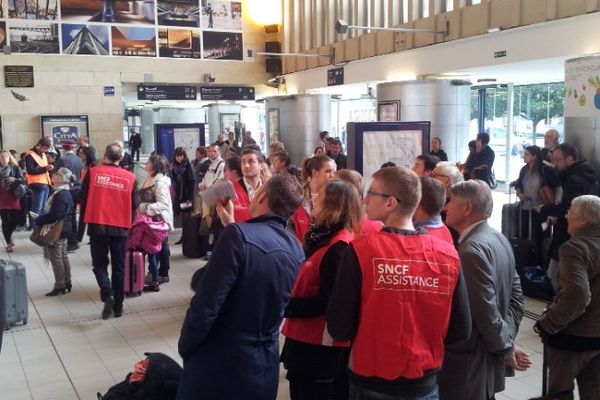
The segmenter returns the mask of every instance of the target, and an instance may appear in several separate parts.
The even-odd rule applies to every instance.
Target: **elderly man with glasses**
[[[563,191],[561,202],[556,205],[546,205],[537,207],[536,211],[540,212],[541,219],[545,220],[549,217],[556,217],[557,221],[555,226],[549,251],[550,261],[547,273],[556,291],[558,281],[557,272],[558,274],[559,251],[560,246],[568,240],[570,236],[567,231],[566,214],[574,198],[586,194],[594,194],[598,186],[598,173],[587,161],[579,159],[579,154],[578,149],[573,145],[568,143],[564,143],[557,146],[552,152],[552,161],[559,174]]]
[[[574,380],[577,380],[580,399],[585,400],[600,399],[600,331],[600,198],[591,194],[574,198],[567,216],[568,232],[572,238],[560,247],[558,290],[553,302],[549,305],[534,328],[540,334],[548,347],[549,385],[548,397],[556,400],[573,399]]]

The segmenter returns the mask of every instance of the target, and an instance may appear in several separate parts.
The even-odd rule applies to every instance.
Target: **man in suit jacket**
[[[446,347],[444,364],[438,378],[440,389],[440,400],[476,400],[493,399],[495,393],[504,390],[506,366],[521,370],[528,368],[530,364],[529,357],[520,349],[514,346],[514,342],[523,313],[523,302],[520,281],[515,268],[515,262],[511,246],[505,237],[486,223],[491,214],[493,206],[491,191],[488,185],[480,180],[471,180],[453,185],[450,189],[450,200],[445,207],[447,214],[446,223],[460,233],[458,250],[464,277],[467,285],[472,322],[472,335],[467,341]]]

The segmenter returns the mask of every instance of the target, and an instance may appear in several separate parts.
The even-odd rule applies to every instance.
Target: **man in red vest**
[[[328,332],[336,341],[352,340],[349,364],[350,373],[350,399],[377,399],[408,398],[416,400],[437,399],[438,393],[436,375],[443,361],[445,343],[465,340],[470,334],[471,323],[466,288],[462,278],[457,252],[451,243],[445,242],[422,230],[415,230],[412,219],[421,197],[421,184],[418,176],[410,170],[399,167],[387,167],[376,172],[364,201],[368,219],[384,221],[385,226],[380,232],[354,240],[345,254],[339,266],[327,313]]]
[[[127,236],[133,219],[134,212],[137,207],[135,198],[136,186],[136,175],[119,167],[119,163],[123,156],[123,147],[114,143],[106,147],[104,164],[91,168],[84,178],[81,191],[81,213],[84,217],[84,221],[88,226],[88,233],[90,237],[91,254],[93,270],[100,289],[101,298],[104,303],[102,318],[107,319],[112,315],[117,318],[121,316],[123,311],[124,285],[124,272],[126,245]],[[108,274],[109,252],[112,266],[111,279]]]

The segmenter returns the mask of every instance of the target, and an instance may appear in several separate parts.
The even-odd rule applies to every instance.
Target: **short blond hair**
[[[411,170],[401,167],[387,167],[381,169],[374,173],[372,177],[383,185],[387,194],[394,197],[398,200],[398,213],[404,217],[412,217],[421,199],[421,182],[419,177]]]

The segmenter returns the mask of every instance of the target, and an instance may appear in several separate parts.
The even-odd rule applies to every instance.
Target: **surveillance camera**
[[[247,56],[248,58],[252,58],[256,57],[255,50],[251,49],[247,49]]]
[[[336,32],[340,34],[345,34],[348,30],[349,25],[348,24],[345,20],[341,19],[340,19],[338,20],[337,21],[335,27]]]

